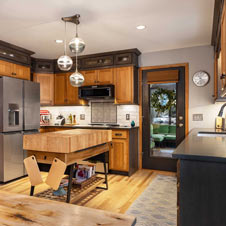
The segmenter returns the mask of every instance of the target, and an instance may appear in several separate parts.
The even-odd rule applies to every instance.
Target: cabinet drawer
[[[126,139],[127,137],[127,131],[115,130],[113,130],[112,133],[112,138],[121,138]]]

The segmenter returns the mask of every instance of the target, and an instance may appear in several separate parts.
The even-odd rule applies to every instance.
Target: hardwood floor
[[[91,198],[89,200],[88,196],[86,201],[82,200],[75,204],[81,205],[92,208],[106,210],[119,213],[125,213],[129,207],[144,190],[152,181],[158,174],[175,176],[175,173],[169,172],[149,170],[142,169],[138,171],[130,177],[110,174],[108,177],[109,184],[109,188],[107,191],[103,190],[102,192],[94,193],[90,194]],[[4,185],[0,185],[0,190],[2,190],[14,193],[26,194],[29,195],[30,188],[30,184],[29,179],[26,177],[21,179]],[[41,192],[47,189],[49,185],[41,184],[35,188],[35,193]],[[43,180],[45,180],[47,176],[47,173],[42,173]]]

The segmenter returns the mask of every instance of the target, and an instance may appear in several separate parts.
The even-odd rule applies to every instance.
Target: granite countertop
[[[64,124],[66,125],[55,125],[41,126],[41,128],[52,127],[68,128],[77,128],[82,129],[80,128],[89,129],[129,129],[127,130],[132,129],[140,128],[137,126],[133,127],[129,126],[115,126],[99,125],[68,125]]]
[[[211,129],[193,129],[180,145],[177,147],[173,154],[174,158],[191,160],[208,161],[221,162],[225,162],[226,164],[226,131]],[[219,136],[215,137],[210,135],[200,136],[197,134],[200,132],[210,133],[215,133],[215,132],[219,134]]]

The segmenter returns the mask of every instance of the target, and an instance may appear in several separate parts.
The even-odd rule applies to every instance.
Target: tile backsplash
[[[91,123],[91,104],[88,106],[74,106],[46,107],[41,107],[41,110],[47,110],[51,113],[51,117],[50,124],[54,125],[57,116],[61,114],[65,117],[66,121],[66,123],[69,123],[68,117],[70,114],[75,115],[76,115],[76,120],[78,124],[83,125],[87,125]],[[131,122],[134,121],[136,126],[139,126],[139,106],[137,105],[117,105],[117,123],[121,125],[125,125],[130,126]],[[83,120],[82,121],[80,115],[84,115],[85,119]],[[129,113],[129,120],[126,120],[126,115],[128,115]]]

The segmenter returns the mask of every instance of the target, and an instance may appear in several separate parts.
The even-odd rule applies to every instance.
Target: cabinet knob
[[[179,127],[183,127],[185,125],[183,123],[179,123]]]

